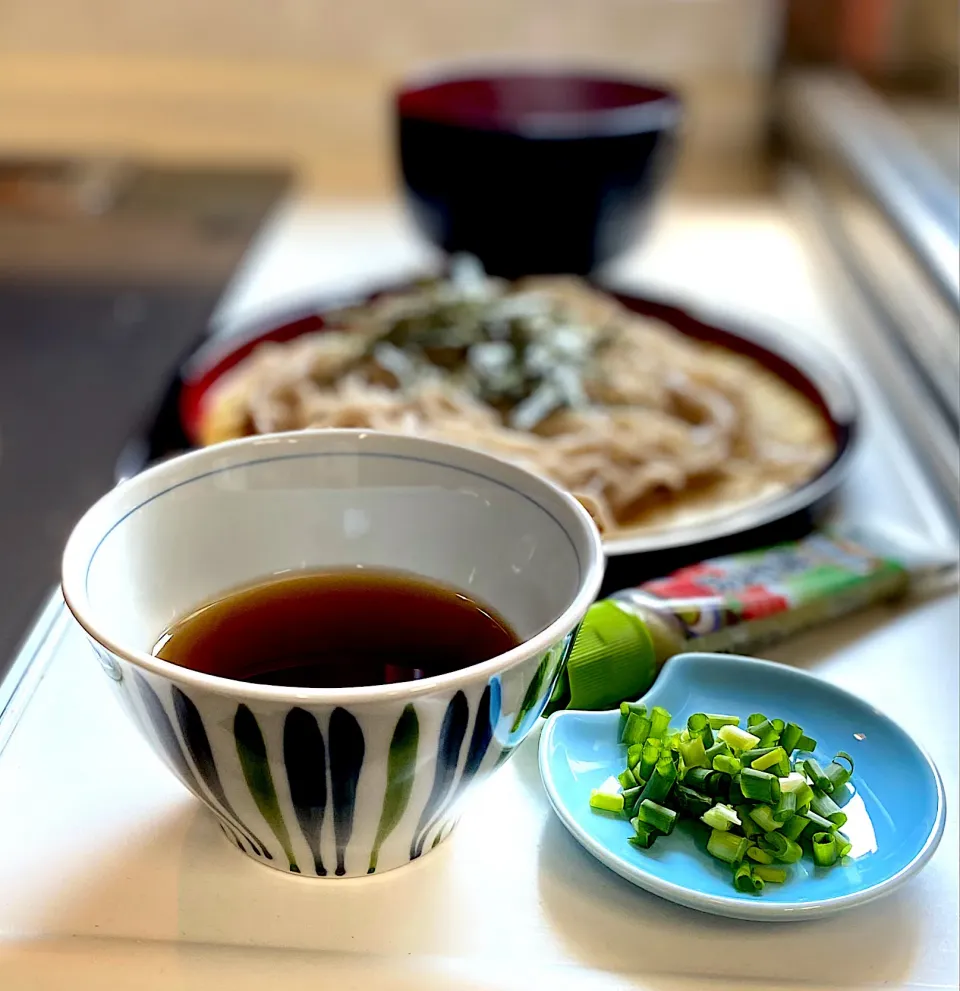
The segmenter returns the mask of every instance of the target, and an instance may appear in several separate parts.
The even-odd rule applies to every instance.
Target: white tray
[[[958,608],[954,596],[901,610],[876,609],[812,633],[770,653],[864,696],[897,718],[931,753],[941,769],[949,802],[946,832],[938,852],[921,875],[890,897],[832,919],[777,926],[716,919],[659,901],[606,870],[575,843],[549,810],[536,770],[536,739],[529,740],[480,794],[449,841],[411,867],[369,879],[313,881],[282,875],[256,865],[226,843],[213,821],[163,767],[129,725],[78,631],[48,619],[49,637],[33,636],[35,692],[11,706],[22,715],[0,756],[0,991],[163,989],[254,991],[315,989],[415,991],[604,991],[626,988],[656,991],[815,991],[853,987],[956,988],[958,984]],[[764,213],[749,228],[751,250],[743,249],[745,213],[666,226],[646,270],[699,271],[704,294],[747,297],[772,314],[789,296],[794,319],[835,337],[803,285],[801,260],[787,234]],[[951,537],[901,437],[869,384],[862,382],[868,402],[867,438],[845,491],[846,512],[858,518],[882,517],[946,542]],[[311,246],[336,244],[328,218],[306,238]],[[728,267],[716,269],[733,230],[741,239]],[[325,270],[313,252],[305,279]],[[386,243],[378,226],[368,243]],[[270,251],[257,270],[270,274]],[[323,254],[339,278],[334,253]]]

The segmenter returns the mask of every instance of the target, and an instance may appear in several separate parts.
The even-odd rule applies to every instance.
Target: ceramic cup
[[[507,758],[536,722],[547,703],[577,627],[600,585],[604,565],[599,535],[587,514],[572,497],[527,472],[472,450],[413,438],[354,431],[326,430],[243,439],[170,459],[119,485],[92,507],[78,523],[64,551],[63,593],[133,721],[182,783],[213,812],[229,840],[260,864],[311,877],[349,877],[388,870],[416,860],[450,834],[468,792]],[[152,657],[154,641],[173,621],[230,588],[287,570],[354,567],[401,569],[460,589],[497,609],[523,641],[519,647],[463,670],[413,682],[356,688],[302,689],[245,683],[200,673]]]

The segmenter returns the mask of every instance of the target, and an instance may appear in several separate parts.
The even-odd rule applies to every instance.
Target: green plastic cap
[[[625,699],[638,699],[653,683],[657,668],[653,641],[643,621],[610,600],[603,600],[592,605],[584,619],[567,663],[567,675],[569,686],[569,708],[593,710],[612,708]]]

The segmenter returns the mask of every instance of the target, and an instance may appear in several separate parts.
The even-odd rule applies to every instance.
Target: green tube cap
[[[592,605],[584,619],[567,663],[566,673],[569,686],[569,708],[593,710],[612,708],[624,699],[636,699],[646,692],[655,679],[657,668],[654,644],[644,622],[638,617],[619,607],[613,600],[603,600]]]

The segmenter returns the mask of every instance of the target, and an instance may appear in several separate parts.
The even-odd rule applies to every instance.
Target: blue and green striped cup
[[[598,590],[604,565],[599,535],[589,516],[572,497],[522,469],[472,450],[416,438],[355,431],[322,430],[238,440],[171,459],[116,487],[86,513],[70,537],[63,560],[63,593],[128,713],[163,761],[216,817],[229,841],[261,864],[311,877],[348,877],[388,870],[417,859],[449,835],[470,792],[504,761],[534,725],[550,696],[579,623]],[[149,652],[161,631],[203,602],[239,585],[290,570],[356,567],[399,569],[452,586],[496,608],[522,640],[521,646],[465,669],[413,682],[356,688],[298,689],[229,680],[173,665]]]

